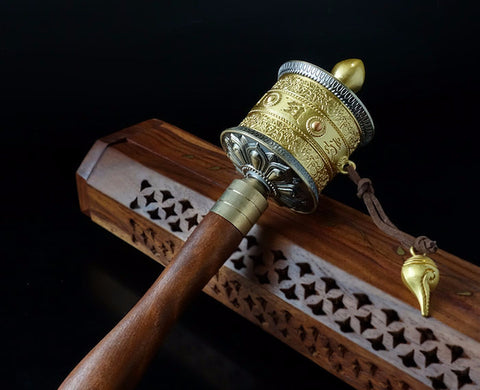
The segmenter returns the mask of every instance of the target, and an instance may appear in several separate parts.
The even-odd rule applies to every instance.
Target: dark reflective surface
[[[275,80],[276,70],[284,61],[294,58],[304,59],[328,69],[341,59],[360,56],[368,69],[365,89],[359,94],[378,125],[375,140],[354,156],[361,174],[373,177],[378,196],[397,225],[413,234],[426,234],[438,240],[440,247],[478,264],[476,229],[469,226],[478,215],[477,196],[477,105],[478,73],[471,37],[479,36],[473,10],[438,0],[394,5],[379,1],[364,3],[322,2],[224,3],[177,2],[172,5],[139,3],[129,6],[122,3],[37,3],[26,1],[0,4],[2,39],[0,46],[2,159],[2,245],[1,318],[4,350],[2,388],[54,389],[82,357],[107,333],[157,276],[160,267],[79,213],[73,174],[95,139],[151,117],[163,119],[218,144],[220,130],[237,124]],[[297,387],[348,388],[342,383],[251,324],[205,296],[200,296],[176,327],[139,388],[291,388]],[[362,208],[346,178],[338,178],[325,193],[355,207]]]

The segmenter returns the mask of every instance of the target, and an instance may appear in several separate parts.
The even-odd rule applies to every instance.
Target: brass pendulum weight
[[[420,305],[421,314],[425,316],[429,315],[430,296],[431,292],[435,289],[439,281],[439,271],[434,261],[425,254],[416,254],[412,246],[409,252],[413,255],[405,261],[402,267],[401,274],[403,282],[416,297]]]

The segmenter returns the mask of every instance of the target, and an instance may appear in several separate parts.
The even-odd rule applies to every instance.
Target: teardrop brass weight
[[[438,268],[433,260],[424,254],[416,254],[412,247],[409,252],[413,255],[405,261],[402,267],[401,275],[403,282],[416,297],[420,305],[421,314],[426,317],[429,315],[430,298],[431,292],[437,287],[439,280],[439,272]]]

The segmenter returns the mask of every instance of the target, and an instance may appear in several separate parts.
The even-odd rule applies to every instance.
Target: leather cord
[[[345,170],[348,176],[357,186],[357,196],[363,200],[373,221],[379,229],[398,240],[402,246],[408,249],[413,248],[416,253],[428,254],[435,253],[438,249],[436,242],[425,236],[414,237],[398,229],[389,219],[374,192],[374,188],[370,179],[361,177],[356,170],[353,164],[347,164]]]

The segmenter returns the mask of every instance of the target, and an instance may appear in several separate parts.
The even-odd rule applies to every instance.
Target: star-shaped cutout
[[[363,333],[365,330],[370,329],[374,329],[375,327],[371,324],[372,313],[370,313],[367,315],[362,317],[360,316],[355,316],[355,318],[359,321],[360,329],[360,333]]]
[[[307,284],[302,283],[301,286],[303,287],[304,291],[304,299],[306,299],[310,296],[314,295],[318,295],[318,293],[316,290],[315,286],[315,282],[311,282],[313,283]]]
[[[359,309],[363,306],[372,304],[368,296],[369,295],[367,295],[363,293],[355,293],[353,294],[357,301],[357,309]]]
[[[152,187],[151,186],[151,184],[146,180],[144,180],[141,182],[140,191],[142,191],[146,188]]]
[[[138,199],[136,198],[130,203],[129,207],[132,209],[137,209],[139,208]]]
[[[189,230],[195,226],[197,226],[199,224],[198,219],[198,214],[195,214],[194,216],[184,219],[187,221],[188,225],[188,230]]]
[[[156,203],[155,194],[154,190],[152,193],[148,195],[144,195],[145,200],[146,202],[146,206],[147,206],[152,203]]]
[[[425,351],[421,350],[420,352],[425,356],[425,367],[427,367],[432,364],[436,363],[440,363],[439,358],[438,360],[437,352],[438,348],[436,346],[435,348],[429,351]]]
[[[455,345],[451,345],[447,344],[447,347],[450,349],[451,353],[451,363],[455,362],[457,359],[466,357],[463,347]]]
[[[418,367],[418,366],[414,358],[414,350],[413,350],[408,353],[404,355],[398,355],[402,361],[404,365],[404,366],[409,367],[415,368]]]
[[[257,246],[258,244],[257,239],[254,237],[256,236],[248,235],[244,237],[247,242],[247,249],[249,249],[254,246]]]
[[[165,218],[167,219],[171,216],[177,216],[177,213],[175,211],[175,204],[170,205],[172,206],[167,207],[163,207],[163,211],[164,210],[166,215]]]
[[[416,328],[416,329],[420,334],[420,344],[422,344],[427,341],[431,340],[436,341],[437,339],[435,335],[431,329],[427,328]]]
[[[182,232],[182,229],[180,227],[180,219],[178,219],[174,222],[169,222],[170,227],[173,232]]]
[[[343,295],[341,295],[337,297],[332,298],[334,297],[327,298],[332,304],[332,313],[334,313],[340,309],[346,308],[343,302]]]
[[[183,213],[189,209],[193,209],[193,207],[189,201],[190,200],[183,199],[185,200],[180,200],[179,202],[182,207],[181,213],[182,212]]]
[[[383,343],[383,334],[380,334],[378,337],[374,338],[370,338],[366,339],[371,343],[372,348],[377,351],[384,350],[386,350],[386,348]]]
[[[162,194],[162,203],[169,199],[173,199],[174,197],[171,193],[170,191],[166,190],[162,190],[160,191]]]
[[[325,311],[323,309],[323,300],[320,300],[318,303],[314,304],[308,304],[307,306],[311,309],[313,314],[316,315],[326,315]]]
[[[431,380],[432,386],[435,390],[448,389],[443,380],[444,378],[444,374],[440,374],[442,375],[440,375],[436,377],[427,376]]]
[[[380,309],[385,313],[386,317],[386,324],[387,326],[394,322],[399,321],[400,321],[400,319],[397,312],[395,310],[391,309]]]
[[[311,267],[309,263],[296,263],[300,270],[300,277],[302,277],[307,274],[313,274]]]
[[[408,344],[408,343],[404,336],[404,328],[402,328],[396,331],[391,331],[387,332],[392,336],[392,342],[393,348],[400,344]]]
[[[352,327],[351,326],[351,318],[349,317],[342,321],[338,321],[340,320],[335,321],[339,326],[341,331],[345,333],[350,333],[354,331]]]
[[[152,210],[147,211],[147,212],[152,220],[157,220],[161,219],[161,218],[159,214],[159,209],[158,207]]]
[[[473,384],[473,382],[470,376],[469,375],[470,369],[469,367],[462,370],[453,370],[452,368],[452,372],[457,376],[458,388],[459,389],[463,387],[464,385],[469,384]]]
[[[298,297],[295,292],[296,285],[295,284],[288,288],[280,289],[280,291],[282,291],[287,299],[296,300],[298,300]]]
[[[335,289],[339,289],[339,288],[335,280],[335,279],[327,277],[322,277],[321,279],[324,281],[325,285],[325,293],[328,293],[330,290]]]
[[[283,268],[276,268],[275,271],[278,275],[278,283],[281,283],[282,281],[291,280],[288,273],[289,266],[287,266]]]

